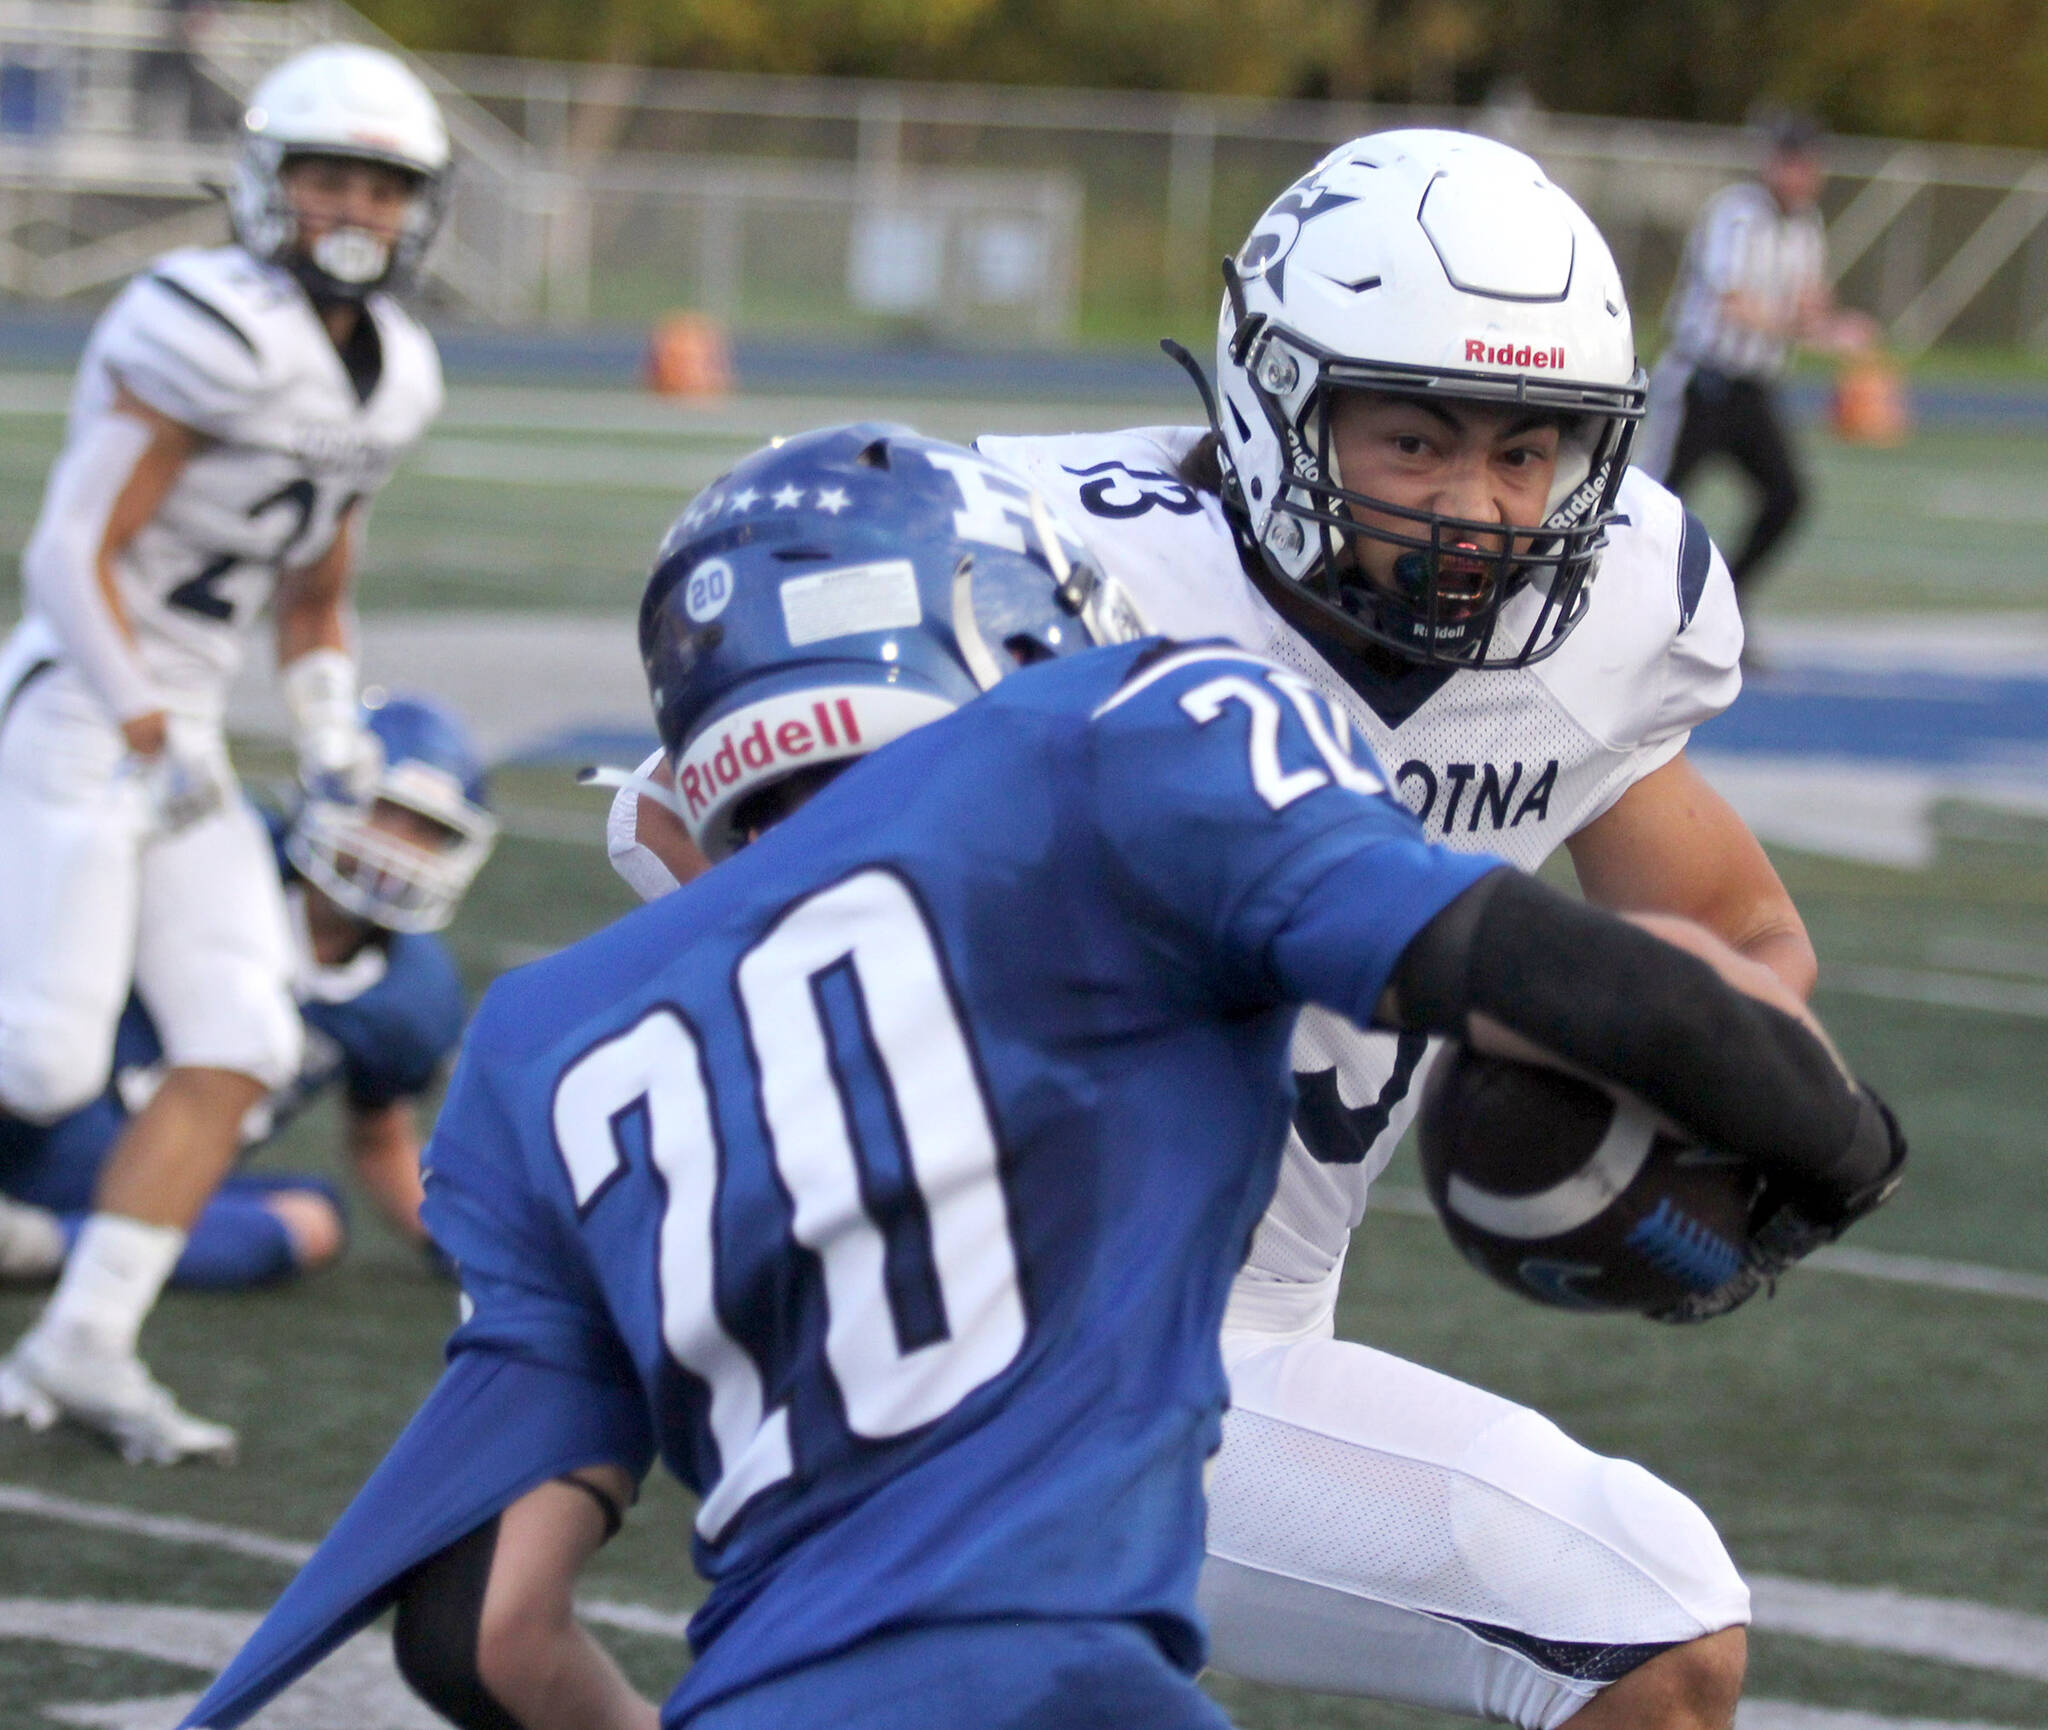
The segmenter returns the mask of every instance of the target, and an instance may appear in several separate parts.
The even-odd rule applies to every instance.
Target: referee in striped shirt
[[[1688,239],[1667,311],[1670,343],[1651,381],[1648,423],[1636,448],[1637,465],[1681,494],[1702,461],[1719,454],[1733,461],[1757,489],[1757,511],[1729,566],[1739,597],[1794,523],[1806,494],[1778,388],[1792,346],[1802,344],[1843,352],[1869,346],[1876,327],[1864,316],[1836,311],[1826,275],[1824,231],[1817,204],[1824,177],[1817,126],[1803,116],[1785,116],[1773,123],[1761,181],[1730,185],[1708,203]]]

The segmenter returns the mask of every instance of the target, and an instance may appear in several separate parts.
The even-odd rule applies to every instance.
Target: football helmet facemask
[[[306,50],[269,73],[258,86],[244,115],[242,148],[227,199],[237,240],[253,256],[290,267],[317,300],[360,300],[376,288],[400,291],[411,284],[444,216],[450,151],[447,131],[436,102],[419,79],[393,56],[368,46],[329,44]],[[299,221],[282,181],[285,168],[295,159],[315,156],[383,164],[409,176],[415,188],[401,231],[391,244],[359,227],[338,226],[305,247],[298,240]]]
[[[1021,666],[1144,634],[1127,596],[1089,562],[1081,543],[1026,483],[974,452],[882,423],[863,423],[810,432],[751,455],[697,496],[666,536],[642,603],[638,635],[658,732],[675,770],[676,808],[693,841],[714,862],[729,855],[768,820],[773,788],[822,766],[844,764],[960,707]]]
[[[411,934],[445,928],[494,845],[498,826],[488,808],[488,793],[481,759],[466,729],[450,710],[427,699],[394,697],[366,706],[363,725],[382,747],[384,763],[371,798],[360,806],[308,799],[297,812],[286,839],[286,855],[302,876],[346,911],[384,929]]]
[[[1239,521],[1254,579],[1277,608],[1302,628],[1353,651],[1375,647],[1414,663],[1463,668],[1519,667],[1552,653],[1584,614],[1645,393],[1621,281],[1607,246],[1588,217],[1528,156],[1485,138],[1448,131],[1406,130],[1370,135],[1337,148],[1269,207],[1226,270],[1217,352],[1217,425],[1227,501]],[[1333,398],[1343,390],[1556,415],[1561,436],[1544,520],[1508,537],[1501,522],[1458,519],[1347,488],[1332,443]],[[1394,546],[1392,588],[1368,581],[1362,541]]]

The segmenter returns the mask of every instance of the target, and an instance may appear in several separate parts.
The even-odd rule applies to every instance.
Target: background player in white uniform
[[[413,270],[438,221],[448,139],[430,95],[396,60],[367,48],[312,49],[272,73],[255,93],[231,207],[238,245],[169,254],[132,282],[97,324],[80,368],[67,434],[23,563],[28,614],[0,655],[0,1109],[37,1123],[74,1111],[106,1086],[116,1026],[132,982],[160,1031],[169,1073],[109,1157],[90,1218],[43,1316],[0,1368],[0,1411],[46,1423],[58,1410],[108,1433],[131,1460],[230,1455],[233,1431],[186,1415],[140,1364],[136,1337],[196,1214],[232,1159],[243,1114],[296,1071],[300,1041],[280,883],[260,821],[234,793],[220,725],[225,691],[263,607],[274,607],[279,679],[295,720],[302,777],[312,797],[356,801],[374,785],[378,754],[360,725],[344,604],[360,512],[438,411],[442,387],[433,343],[384,291]]]
[[[1623,289],[1598,230],[1529,158],[1483,138],[1400,131],[1342,146],[1272,205],[1225,276],[1217,437],[1182,427],[978,443],[1058,503],[1159,631],[1188,638],[1224,633],[1301,671],[1348,710],[1434,839],[1534,866],[1564,842],[1593,901],[1697,919],[1805,995],[1816,967],[1802,923],[1757,843],[1684,758],[1688,730],[1733,701],[1742,634],[1725,568],[1701,527],[1668,492],[1624,466],[1643,395]],[[1695,1505],[1635,1465],[1593,1456],[1533,1411],[1331,1334],[1347,1240],[1416,1106],[1426,1049],[1307,1011],[1294,1047],[1302,1102],[1274,1204],[1258,1231],[1226,1324],[1234,1403],[1212,1485],[1205,1596],[1218,1668],[1256,1679],[1412,1702],[1530,1725],[1726,1726],[1741,1685],[1748,1592]],[[991,486],[988,510],[1017,508]]]

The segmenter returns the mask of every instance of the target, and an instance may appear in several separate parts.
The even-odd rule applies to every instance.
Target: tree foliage
[[[1760,102],[1800,102],[1843,130],[2048,148],[2048,7],[2039,0],[517,0],[358,0],[376,21],[410,47],[716,69],[1374,99],[1397,102],[1470,102],[1511,83],[1553,110],[1715,121],[1737,121]]]

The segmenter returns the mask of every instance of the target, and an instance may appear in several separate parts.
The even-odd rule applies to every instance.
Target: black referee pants
[[[1679,433],[1664,479],[1670,490],[1681,493],[1699,462],[1712,455],[1725,455],[1749,478],[1758,492],[1758,505],[1743,544],[1728,564],[1738,595],[1798,518],[1805,501],[1805,487],[1796,463],[1774,385],[1699,368],[1688,381]]]

